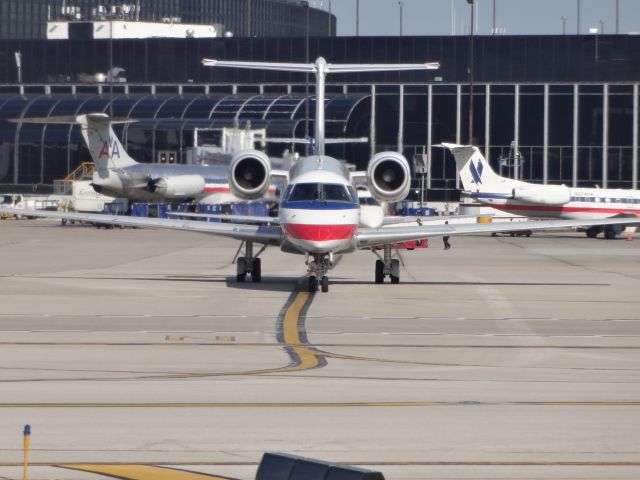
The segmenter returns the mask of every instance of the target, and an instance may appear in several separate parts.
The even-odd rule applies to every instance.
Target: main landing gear
[[[593,226],[586,229],[586,236],[589,238],[596,238],[599,233],[604,231],[604,237],[609,240],[615,239],[619,233],[624,227],[619,230],[614,227],[609,227]]]
[[[329,281],[326,274],[333,264],[333,256],[330,252],[329,254],[313,254],[311,258],[307,257],[308,275],[308,291],[311,293],[316,293],[319,287],[324,294],[329,291]]]
[[[400,263],[399,259],[393,259],[391,256],[391,245],[385,244],[384,247],[384,255],[382,259],[376,260],[375,267],[375,284],[383,284],[386,276],[389,276],[392,284],[399,284],[400,280]],[[377,252],[373,252],[379,256]]]
[[[252,281],[255,283],[261,281],[261,259],[257,257],[265,250],[266,246],[264,247],[254,256],[253,251],[253,242],[247,241],[245,244],[245,256],[237,258],[237,275],[236,277],[238,282],[245,282],[247,275],[251,275]]]

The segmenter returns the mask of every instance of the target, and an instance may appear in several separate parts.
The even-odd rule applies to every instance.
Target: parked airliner
[[[83,139],[96,166],[91,184],[95,191],[109,196],[126,198],[131,201],[144,202],[181,202],[196,201],[201,203],[218,204],[236,202],[240,200],[231,194],[227,176],[229,167],[225,164],[201,165],[143,163],[133,159],[126,151],[112,128],[112,124],[136,122],[130,119],[110,119],[106,113],[91,113],[75,116],[62,116],[39,118],[28,118],[13,120],[18,123],[75,124],[80,126]],[[272,184],[264,195],[271,200],[275,198],[276,187]]]
[[[640,190],[588,188],[573,188],[562,185],[544,185],[525,182],[499,176],[491,167],[477,147],[443,143],[442,145],[453,153],[465,193],[468,196],[497,209],[529,217],[538,217],[588,220],[624,217],[636,218],[640,215]],[[593,238],[603,231],[606,239],[613,239],[623,229],[625,225],[593,225],[586,230],[587,237]]]
[[[269,245],[279,246],[282,251],[304,256],[308,269],[308,290],[327,292],[329,287],[328,271],[334,264],[335,255],[366,249],[383,248],[383,256],[375,262],[375,283],[383,283],[388,276],[393,284],[400,282],[400,261],[392,256],[392,244],[435,236],[513,231],[515,225],[502,223],[432,224],[401,226],[363,226],[360,222],[361,211],[355,185],[364,184],[378,201],[397,201],[405,198],[410,188],[410,165],[403,155],[393,151],[376,153],[370,160],[366,171],[351,173],[343,162],[326,155],[324,151],[324,82],[327,72],[391,71],[437,68],[437,64],[362,65],[332,65],[319,57],[313,64],[296,64],[240,62],[205,60],[204,65],[227,67],[281,70],[315,74],[317,103],[315,118],[315,134],[317,154],[301,158],[288,171],[272,170],[269,158],[259,150],[248,150],[235,154],[229,166],[229,182],[232,193],[240,198],[249,199],[258,198],[266,192],[272,182],[277,180],[286,185],[281,195],[278,221],[261,224],[205,222],[181,219],[165,219],[57,212],[29,211],[30,216],[63,218],[82,221],[203,232],[245,241],[245,255],[237,260],[237,280],[243,282],[249,274],[254,282],[259,282],[262,275],[260,253]],[[534,229],[559,228],[606,223],[617,224],[627,219],[567,220],[518,222],[517,229]],[[254,253],[254,243],[265,245],[259,252]],[[113,142],[106,151],[108,156],[113,156]],[[0,208],[0,212],[15,213],[12,209]]]

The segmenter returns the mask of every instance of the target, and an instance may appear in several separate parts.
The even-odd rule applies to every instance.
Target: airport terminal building
[[[177,162],[186,162],[194,141],[194,130],[232,126],[265,128],[268,137],[301,138],[313,130],[314,107],[313,88],[302,74],[208,68],[200,65],[203,58],[290,62],[311,61],[321,55],[331,63],[441,62],[439,71],[353,74],[327,77],[327,137],[368,138],[367,142],[328,145],[327,153],[345,158],[362,169],[374,152],[391,149],[426,163],[426,182],[433,199],[441,199],[457,186],[455,165],[449,154],[437,146],[442,141],[468,143],[469,134],[498,172],[526,180],[581,186],[636,188],[638,180],[638,133],[640,70],[640,35],[488,36],[352,37],[312,36],[307,40],[293,35],[221,38],[74,40],[16,39],[0,41],[0,183],[4,188],[31,185],[46,187],[89,159],[76,126],[11,123],[7,119],[68,115],[99,111],[140,120],[119,129],[127,148],[139,160],[157,162],[159,152],[172,151]],[[124,70],[111,81],[85,81],[93,75],[110,71],[113,66]],[[285,142],[267,144],[270,155],[277,156],[292,145]],[[19,83],[14,55],[16,51],[22,52]]]

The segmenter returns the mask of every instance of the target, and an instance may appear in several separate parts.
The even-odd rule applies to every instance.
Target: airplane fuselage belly
[[[348,209],[316,209],[294,208],[281,208],[279,212],[280,222],[283,232],[289,243],[302,252],[315,253],[325,253],[332,252],[337,253],[355,250],[354,236],[357,229],[359,214],[358,208]]]

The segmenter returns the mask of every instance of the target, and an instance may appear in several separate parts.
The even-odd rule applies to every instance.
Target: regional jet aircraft
[[[281,180],[286,186],[281,195],[278,221],[264,224],[214,223],[180,219],[165,219],[57,212],[28,211],[30,216],[62,218],[101,223],[182,230],[209,233],[245,241],[245,255],[237,260],[237,280],[243,282],[249,274],[254,282],[260,282],[262,274],[260,254],[269,245],[279,246],[282,251],[304,256],[308,269],[308,290],[328,292],[329,285],[328,272],[334,263],[335,255],[348,253],[360,249],[382,248],[384,253],[375,263],[375,283],[383,283],[388,276],[393,284],[400,282],[400,261],[392,257],[392,244],[435,236],[507,231],[515,230],[513,224],[497,223],[394,226],[362,226],[360,220],[361,212],[355,185],[364,183],[378,201],[395,201],[405,198],[410,188],[410,169],[406,158],[397,152],[380,152],[371,157],[367,170],[362,172],[350,172],[343,162],[324,154],[324,80],[328,72],[389,71],[437,68],[437,64],[377,65],[332,65],[319,58],[312,64],[274,64],[204,60],[204,65],[244,68],[258,68],[316,73],[316,101],[315,138],[317,142],[317,154],[299,159],[288,171],[272,170],[269,159],[262,151],[250,150],[236,153],[229,166],[229,182],[232,193],[241,198],[252,199],[262,197],[273,180]],[[565,228],[582,225],[617,224],[627,219],[608,219],[604,220],[567,220],[518,222],[517,229]],[[263,245],[261,250],[254,254],[255,243]],[[0,208],[0,212],[15,213],[14,209]],[[113,149],[106,149],[106,155],[113,156]]]
[[[500,176],[494,172],[477,147],[445,143],[443,145],[453,153],[465,192],[468,196],[497,209],[511,212],[530,217],[539,217],[588,220],[611,218],[637,218],[640,214],[640,190],[586,188],[571,188],[564,185],[541,185],[511,179]],[[588,237],[593,238],[603,231],[606,239],[613,239],[624,228],[623,224],[605,226],[601,225],[590,226],[586,231]]]
[[[117,123],[131,123],[137,121],[129,119],[110,119],[105,113],[90,113],[85,115],[18,119],[12,121],[22,123],[72,124],[78,124],[87,147],[96,166],[92,181],[93,188],[99,193],[115,197],[127,198],[132,201],[155,202],[185,202],[194,200],[201,203],[218,204],[229,203],[240,200],[231,194],[227,177],[228,165],[196,165],[141,163],[134,160],[126,151],[111,126]],[[265,194],[266,198],[275,199],[276,186],[270,185]]]

